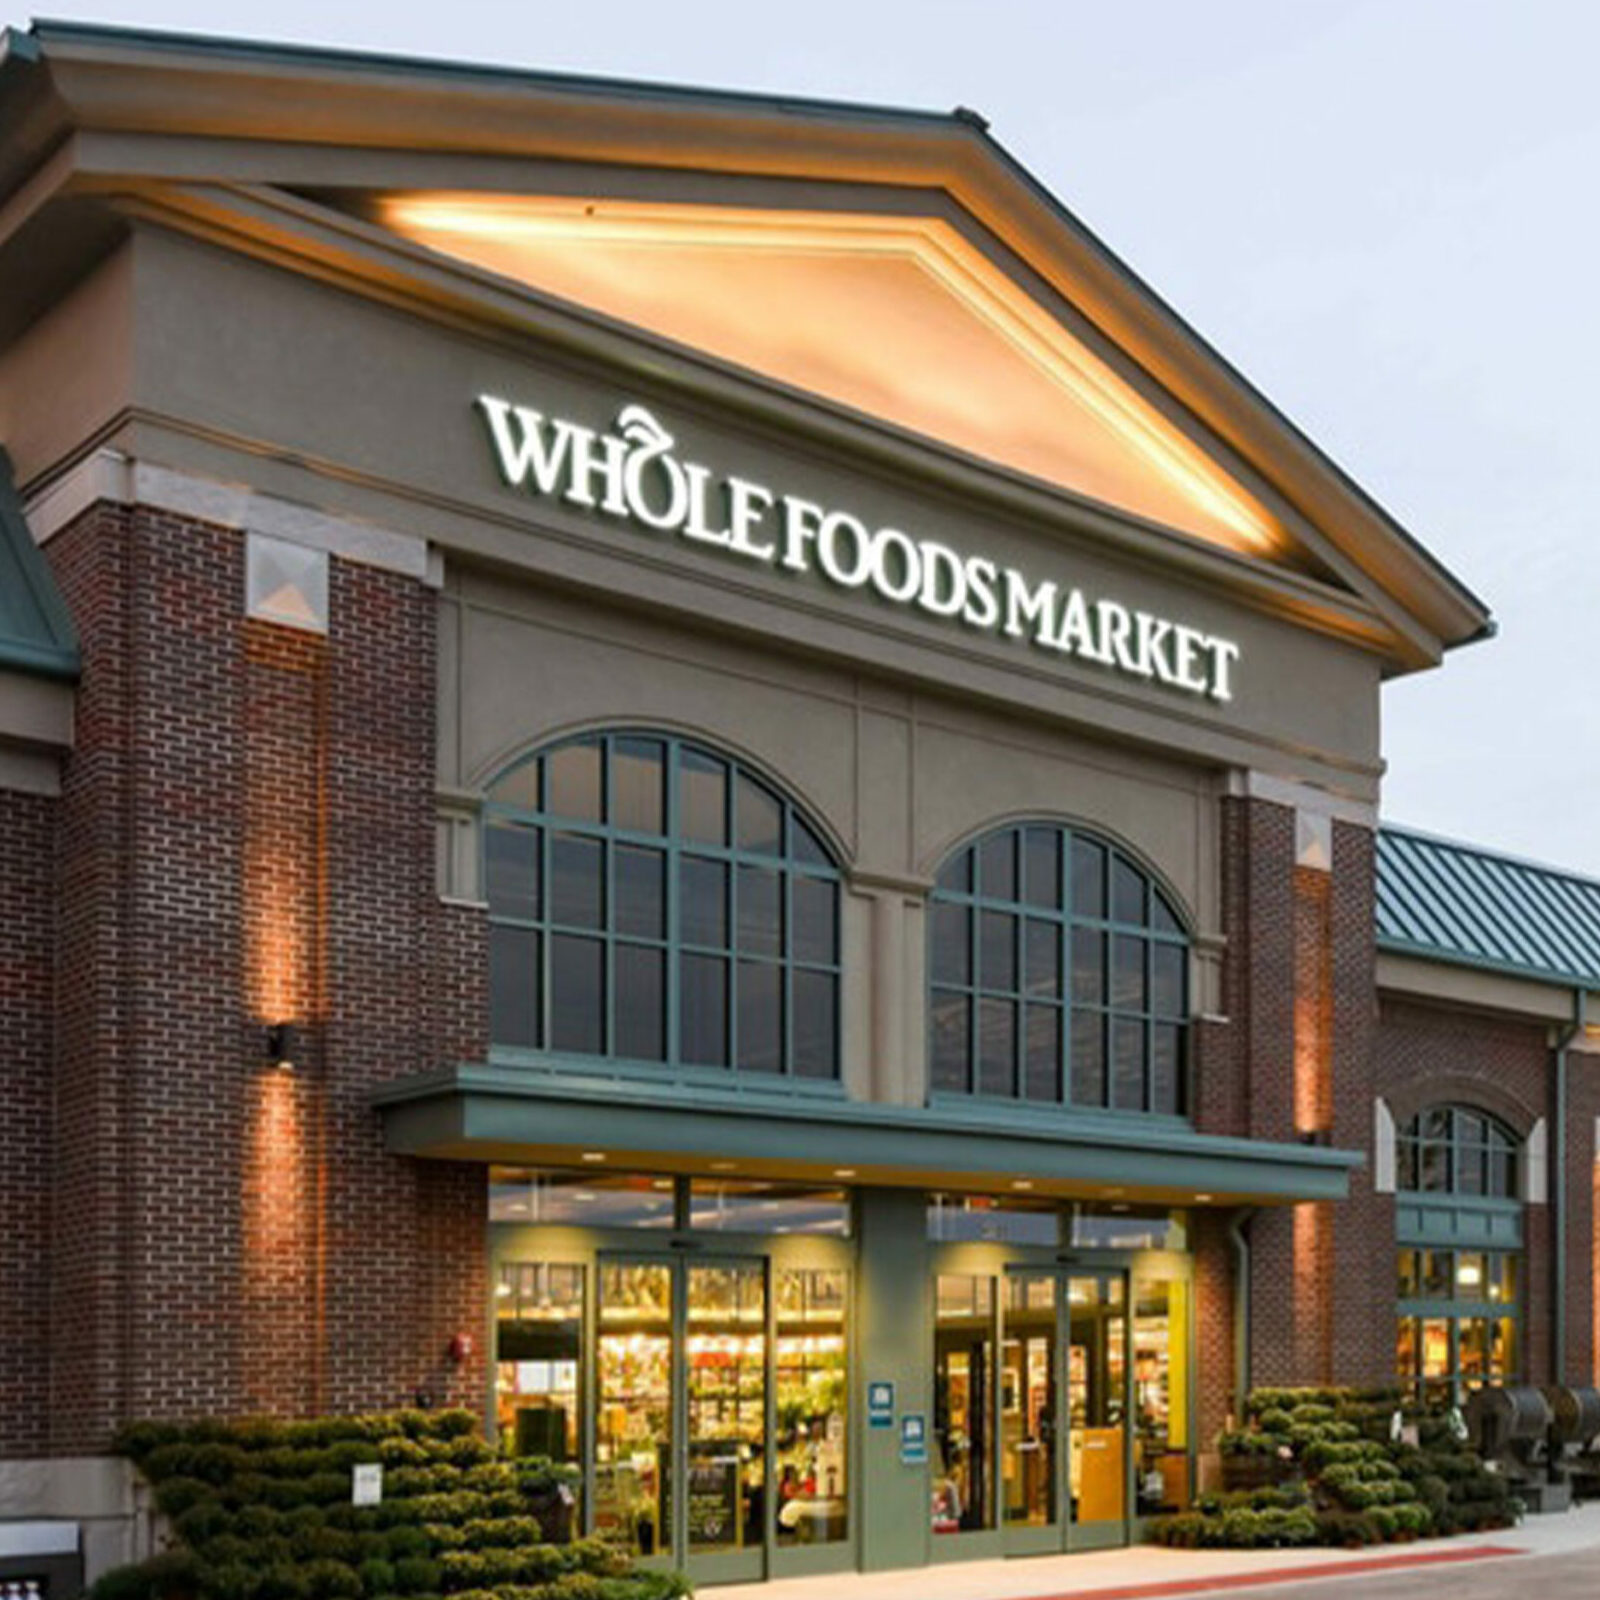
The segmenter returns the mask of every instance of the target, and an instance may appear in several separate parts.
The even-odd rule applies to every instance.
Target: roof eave
[[[506,70],[367,54],[104,28],[41,20],[31,35],[78,127],[282,141],[286,77],[341,91],[297,106],[296,139],[309,142],[483,153],[529,154],[712,171],[789,175],[943,188],[1062,292],[1344,550],[1373,583],[1394,597],[1427,637],[1397,649],[1395,663],[1401,672],[1436,662],[1444,650],[1486,635],[1488,608],[1324,454],[996,141],[977,116]]]

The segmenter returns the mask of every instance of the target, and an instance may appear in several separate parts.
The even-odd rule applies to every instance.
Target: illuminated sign
[[[620,409],[612,431],[605,433],[490,395],[477,399],[506,485],[718,550],[731,558],[797,574],[817,573],[841,590],[869,590],[883,600],[979,631],[1025,642],[1041,651],[1095,663],[1120,673],[1221,702],[1231,700],[1239,646],[1232,641],[1050,578],[1034,580],[1017,569],[890,526],[873,528],[846,510],[829,508],[675,456],[673,438],[645,407],[632,403]]]

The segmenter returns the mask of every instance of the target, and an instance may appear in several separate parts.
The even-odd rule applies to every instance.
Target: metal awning
[[[1143,1199],[1176,1203],[1287,1203],[1344,1198],[1350,1171],[1365,1161],[1360,1152],[1203,1134],[1176,1118],[1134,1117],[973,1103],[900,1106],[851,1100],[841,1093],[730,1091],[691,1084],[493,1065],[462,1065],[392,1083],[374,1094],[390,1151],[440,1159],[567,1165],[600,1158],[607,1166],[690,1172],[720,1170],[735,1162],[741,1175],[838,1180],[891,1186],[995,1191],[1023,1182],[1041,1195]]]
[[[1416,831],[1383,827],[1377,839],[1377,938],[1380,949],[1577,987],[1600,989],[1600,882]]]

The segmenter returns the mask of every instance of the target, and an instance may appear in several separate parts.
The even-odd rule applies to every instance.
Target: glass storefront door
[[[951,1554],[1027,1554],[1122,1545],[1134,1535],[1138,1518],[1184,1508],[1189,1504],[1187,1278],[1120,1267],[1047,1267],[1010,1265],[994,1273],[940,1272],[935,1297],[932,1529]]]
[[[1127,1279],[1120,1271],[1074,1274],[1065,1278],[1068,1457],[1069,1547],[1084,1549],[1124,1543],[1127,1537],[1129,1462],[1127,1359]]]
[[[693,1263],[683,1267],[685,1334],[682,1373],[687,1405],[686,1456],[678,1470],[685,1485],[684,1538],[687,1570],[702,1582],[715,1574],[729,1578],[763,1576],[767,1402],[766,1271],[762,1262]]]
[[[587,1465],[583,1503],[573,1506],[572,1531],[591,1531],[646,1564],[683,1569],[698,1584],[746,1581],[822,1569],[846,1555],[849,1537],[848,1372],[848,1270],[802,1248],[767,1256],[679,1256],[599,1250],[587,1264],[525,1259],[498,1267],[496,1418],[513,1449]]]

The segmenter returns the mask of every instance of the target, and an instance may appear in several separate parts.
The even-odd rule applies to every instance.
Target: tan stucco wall
[[[1213,569],[1208,577],[1112,546],[1090,517],[1047,495],[1034,516],[1001,496],[974,499],[913,470],[920,457],[851,452],[752,421],[742,385],[729,376],[709,398],[677,385],[671,363],[615,341],[616,364],[604,371],[538,344],[537,315],[499,340],[336,290],[310,278],[173,235],[150,232],[135,237],[133,409],[113,441],[136,456],[424,538],[454,561],[516,569],[539,587],[582,587],[740,639],[780,640],[818,660],[924,687],[958,685],[967,696],[1224,766],[1264,770],[1372,799],[1378,780],[1377,657],[1304,626],[1287,603],[1275,613]],[[828,587],[565,506],[535,501],[501,484],[473,398],[488,390],[603,429],[627,400],[645,401],[677,436],[680,455],[923,537],[1238,641],[1235,699],[1220,704]],[[21,479],[46,472],[82,439],[86,409],[26,439]]]

